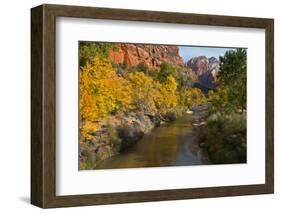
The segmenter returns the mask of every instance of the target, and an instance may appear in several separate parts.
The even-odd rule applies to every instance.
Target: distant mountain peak
[[[209,58],[209,60],[219,61],[218,60],[217,58],[212,56],[212,57]]]
[[[198,77],[200,84],[207,88],[212,89],[215,87],[215,83],[214,83],[217,77],[219,70],[219,61],[217,58],[213,57],[207,58],[209,57],[203,56],[198,56],[190,59],[186,64],[188,67],[192,69],[192,70]]]

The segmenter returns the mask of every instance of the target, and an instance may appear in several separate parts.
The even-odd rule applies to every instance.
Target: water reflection
[[[173,123],[165,124],[152,130],[150,134],[146,135],[133,147],[129,150],[121,154],[105,160],[98,165],[96,169],[130,168],[145,167],[171,166],[196,165],[208,164],[209,162],[207,157],[194,140],[194,134],[192,126],[192,115],[187,115]]]

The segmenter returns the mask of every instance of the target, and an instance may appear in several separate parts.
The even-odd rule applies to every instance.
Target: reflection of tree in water
[[[177,156],[177,143],[174,142],[178,140],[177,139],[176,128],[172,127],[165,127],[157,129],[158,131],[151,136],[149,142],[149,146],[148,144],[144,142],[139,144],[140,152],[140,158],[141,160],[145,160],[146,164],[145,166],[154,166],[169,165],[170,163],[175,161]]]

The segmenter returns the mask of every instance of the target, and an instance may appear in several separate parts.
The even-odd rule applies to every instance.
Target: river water
[[[186,115],[172,123],[167,123],[153,129],[150,133],[146,135],[134,146],[125,152],[105,160],[98,165],[96,169],[130,168],[147,167],[172,166],[195,165],[204,165],[210,163],[206,154],[198,145],[195,140],[194,130],[192,126],[192,121],[196,115]]]

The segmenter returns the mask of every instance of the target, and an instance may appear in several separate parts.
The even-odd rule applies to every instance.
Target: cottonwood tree
[[[220,57],[220,70],[218,78],[218,83],[227,88],[228,94],[228,100],[232,106],[240,108],[242,113],[246,106],[246,96],[247,90],[246,86],[247,80],[246,76],[247,66],[247,54],[246,49],[239,49],[227,51],[224,56]]]

